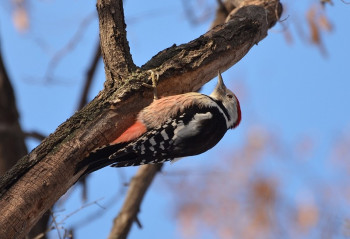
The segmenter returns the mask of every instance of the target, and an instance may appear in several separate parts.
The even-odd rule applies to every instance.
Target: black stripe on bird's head
[[[222,102],[222,103],[226,109],[230,117],[228,117],[228,122],[229,120],[227,127],[229,128],[233,128],[237,127],[240,122],[241,118],[241,111],[239,102],[237,98],[233,92],[226,87],[223,81],[220,71],[218,73],[218,82],[214,90],[211,94],[210,96],[216,100]]]

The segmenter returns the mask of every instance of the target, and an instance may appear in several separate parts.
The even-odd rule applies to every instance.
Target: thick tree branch
[[[269,14],[275,15],[274,8],[268,10],[261,6],[252,5],[254,6],[246,6],[233,10],[228,21],[223,25],[219,25],[200,37],[186,44],[171,47],[159,53],[155,56],[141,68],[142,70],[156,69],[160,76],[160,82],[157,88],[160,95],[168,95],[176,93],[182,93],[189,90],[194,92],[210,80],[216,75],[218,70],[223,72],[241,59],[250,49],[254,45],[263,39],[267,34],[268,26],[272,26],[277,20],[276,16],[273,22],[268,22]],[[180,85],[186,85],[186,87],[177,87]]]
[[[106,86],[91,103],[75,114],[46,139],[34,150],[20,161],[1,181],[0,188],[0,238],[18,238],[23,237],[46,210],[77,181],[81,173],[75,174],[75,167],[91,150],[109,142],[122,133],[133,121],[138,112],[152,101],[152,93],[150,89],[143,88],[142,84],[148,77],[146,70],[152,69],[158,72],[160,76],[160,83],[158,89],[159,95],[167,95],[181,93],[196,90],[215,76],[218,70],[224,71],[241,59],[253,45],[257,43],[267,35],[268,26],[272,26],[277,20],[281,12],[281,8],[276,7],[278,14],[264,6],[248,6],[235,9],[230,15],[230,20],[225,24],[217,27],[190,43],[178,46],[174,46],[159,53],[140,69],[136,69],[132,63],[126,39],[121,41],[120,32],[114,21],[119,21],[122,10],[121,1],[114,2],[105,0],[100,0],[97,5],[100,16],[100,34],[102,53],[105,63],[107,81]],[[277,7],[278,1],[272,1]]]
[[[130,73],[134,71],[136,67],[132,59],[128,42],[126,36],[126,27],[124,15],[123,2],[122,0],[97,0],[97,8],[99,15],[100,37],[101,46],[102,50],[102,54],[105,64],[106,81],[105,88],[118,86],[123,80],[127,79]]]

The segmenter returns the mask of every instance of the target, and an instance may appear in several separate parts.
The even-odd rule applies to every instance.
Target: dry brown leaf
[[[29,26],[29,20],[27,12],[24,8],[20,7],[19,7],[15,9],[13,13],[13,21],[15,26],[18,31],[22,33],[28,30]]]

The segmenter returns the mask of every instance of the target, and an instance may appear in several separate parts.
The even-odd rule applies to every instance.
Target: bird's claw
[[[151,74],[149,78],[147,79],[152,79],[152,85],[151,85],[144,83],[142,85],[148,88],[152,88],[153,89],[154,99],[155,100],[159,99],[158,98],[157,91],[157,86],[159,78],[159,74],[154,72],[153,70],[149,70],[147,71],[151,73]]]

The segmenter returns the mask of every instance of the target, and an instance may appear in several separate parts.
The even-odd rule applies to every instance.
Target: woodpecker
[[[241,111],[239,101],[233,92],[226,88],[219,71],[218,76],[218,82],[214,90],[209,96],[204,94],[193,92],[165,97],[158,99],[155,94],[155,100],[147,107],[140,111],[134,124],[132,125],[116,139],[108,145],[99,148],[86,157],[77,167],[77,171],[84,170],[84,174],[92,172],[108,165],[115,167],[119,167],[134,166],[146,164],[162,163],[166,161],[172,161],[177,158],[200,154],[214,147],[221,139],[228,129],[232,129],[238,126],[241,120]]]

